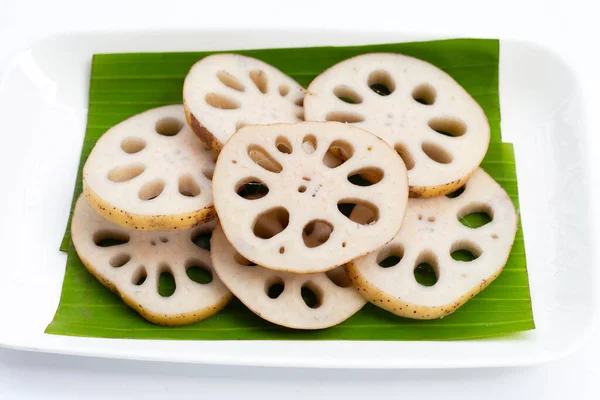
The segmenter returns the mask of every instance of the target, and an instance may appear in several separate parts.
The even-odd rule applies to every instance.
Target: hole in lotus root
[[[253,225],[253,231],[256,236],[263,239],[270,239],[286,229],[289,223],[289,212],[283,207],[275,207],[264,212],[258,215]]]
[[[109,247],[121,245],[128,243],[131,237],[126,233],[121,232],[117,231],[105,230],[100,230],[102,231],[95,232],[93,236],[93,240],[96,246],[101,247]]]
[[[214,173],[214,168],[208,168],[202,171],[203,174],[207,179],[212,181]]]
[[[304,111],[305,110],[301,109],[296,111],[296,116],[299,122],[300,121],[304,121],[305,116]]]
[[[170,297],[175,293],[176,289],[176,282],[172,272],[170,268],[167,264],[162,264],[159,268],[160,273],[158,281],[158,287],[157,289],[160,296],[165,297]]]
[[[304,243],[308,248],[314,248],[320,246],[326,242],[327,242],[330,236],[333,231],[333,225],[326,221],[322,220],[312,220],[304,226],[302,236]]]
[[[303,139],[303,143],[302,145],[304,150],[306,154],[311,154],[315,152],[316,151],[318,142],[316,137],[312,134],[307,134]]]
[[[116,167],[109,171],[108,175],[108,179],[114,182],[126,182],[131,180],[137,177],[142,174],[145,170],[145,166],[141,164],[132,164],[130,165]]]
[[[237,91],[241,92],[245,91],[245,87],[244,86],[236,77],[225,71],[219,71],[217,74],[218,79],[226,86]]]
[[[205,101],[212,107],[225,110],[229,110],[236,109],[240,108],[240,104],[237,100],[222,94],[214,93],[208,93],[205,97]]]
[[[474,229],[479,228],[489,223],[493,220],[493,210],[488,204],[480,203],[471,203],[459,210],[457,214],[457,218],[463,225]]]
[[[395,84],[393,79],[389,73],[385,71],[381,70],[377,70],[370,73],[368,80],[368,86],[376,93],[381,96],[387,96],[394,92],[395,88]]]
[[[457,261],[469,262],[474,260],[478,258],[482,253],[481,248],[470,240],[461,240],[453,243],[450,250],[450,254],[453,259]]]
[[[265,292],[269,298],[274,299],[278,298],[282,294],[285,289],[285,285],[283,280],[278,277],[274,277],[265,282]]]
[[[405,165],[407,170],[410,170],[414,168],[415,164],[414,158],[412,156],[407,146],[402,143],[397,143],[394,148],[403,161]]]
[[[340,100],[346,103],[351,104],[359,104],[363,102],[362,98],[356,91],[349,87],[344,85],[334,88],[333,92],[336,97]]]
[[[121,142],[121,146],[122,150],[129,154],[134,154],[139,152],[146,147],[146,143],[143,139],[135,137],[130,137],[125,139]]]
[[[430,142],[424,142],[422,145],[422,149],[427,156],[432,160],[438,163],[445,164],[450,164],[453,160],[453,156],[447,151],[442,147],[434,143]]]
[[[398,244],[392,244],[394,245],[389,245],[378,252],[377,257],[377,264],[383,268],[387,268],[392,267],[396,265],[400,262],[404,255],[404,247]]]
[[[339,211],[348,218],[357,223],[363,225],[371,225],[377,222],[379,218],[379,212],[378,207],[371,203],[360,199],[343,199],[339,201],[337,206]],[[357,212],[353,211],[357,208]],[[352,213],[352,218],[349,217]]]
[[[304,97],[304,95],[300,96],[302,97],[297,98],[294,102],[294,104],[298,106],[303,107]]]
[[[163,243],[167,243],[168,242],[168,238],[163,236],[164,237],[160,237],[160,241]]]
[[[356,123],[364,121],[364,117],[358,113],[348,112],[337,111],[335,112],[330,112],[325,116],[326,121],[333,121],[347,123]]]
[[[280,84],[278,88],[280,96],[285,97],[289,92],[289,86],[285,84]]]
[[[174,136],[180,132],[184,125],[183,122],[176,118],[167,117],[161,119],[156,123],[155,128],[156,132],[161,135],[166,136]]]
[[[352,282],[343,266],[339,267],[333,269],[326,272],[327,277],[337,286],[343,288],[352,287]]]
[[[239,265],[252,267],[258,265],[248,260],[236,251],[234,255],[234,258],[235,262]]]
[[[446,194],[446,197],[450,198],[454,198],[458,197],[464,192],[466,185],[463,185],[456,190],[450,193]]]
[[[424,105],[434,105],[436,98],[436,91],[430,84],[424,83],[417,86],[412,92],[412,96],[415,101]]]
[[[257,88],[261,93],[266,94],[268,90],[268,79],[266,74],[261,70],[253,70],[251,71],[250,71],[249,75],[251,79]]]
[[[193,230],[191,234],[190,239],[195,245],[205,250],[210,251],[210,242],[212,235],[212,231],[206,229],[205,227],[199,226]]]
[[[264,148],[259,145],[251,144],[248,148],[248,154],[253,161],[260,166],[268,171],[275,173],[280,173],[283,168],[281,164],[267,152]]]
[[[421,253],[418,257],[413,272],[415,279],[418,283],[424,286],[432,286],[436,284],[438,280],[439,276],[438,262],[437,258],[433,252],[426,250]]]
[[[282,136],[278,136],[275,143],[278,151],[285,154],[291,154],[293,150],[290,142],[286,137]]]
[[[131,260],[131,256],[128,254],[123,253],[121,254],[116,255],[110,259],[109,263],[112,267],[117,268],[119,268],[123,266]]]
[[[156,198],[163,192],[165,184],[163,180],[157,179],[149,182],[143,185],[139,190],[138,195],[140,199],[146,201],[151,200]]]
[[[353,156],[354,152],[354,148],[349,142],[342,140],[336,140],[331,143],[328,149],[323,158],[323,162],[327,167],[331,168],[335,168],[345,163],[349,159]]]
[[[269,193],[269,189],[263,182],[256,178],[252,177],[253,178],[246,178],[239,182],[236,186],[236,192],[239,196],[244,198],[248,200],[254,200],[259,199],[265,196]]]
[[[195,181],[191,175],[188,174],[180,176],[179,181],[179,193],[187,197],[195,197],[199,195],[201,191],[199,185]]]
[[[338,209],[342,214],[348,218],[350,218],[352,213],[352,212],[356,206],[356,204],[352,203],[340,203],[342,204],[338,204]]]
[[[132,275],[132,279],[131,282],[135,285],[139,286],[143,284],[146,280],[147,276],[147,274],[146,270],[144,266],[139,266],[136,270]]]
[[[304,185],[302,185],[298,187],[298,192],[300,193],[304,193],[307,189],[308,188]]]
[[[207,267],[197,260],[189,260],[186,264],[186,274],[190,280],[200,284],[208,284],[212,282],[213,278],[212,271]]]
[[[370,186],[379,183],[383,179],[384,173],[382,169],[375,167],[367,167],[351,172],[348,176],[348,181],[353,184],[359,186]]]
[[[323,291],[311,281],[307,281],[301,288],[301,296],[306,305],[310,308],[315,309],[321,306],[322,302],[323,295]]]
[[[438,133],[447,136],[454,137],[458,137],[463,135],[467,132],[467,127],[465,123],[459,119],[450,117],[440,117],[431,119],[428,123],[429,127]]]

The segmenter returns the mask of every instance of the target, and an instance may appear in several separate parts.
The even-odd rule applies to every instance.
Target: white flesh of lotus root
[[[467,183],[463,193],[454,198],[440,197],[429,199],[410,199],[407,207],[405,221],[398,235],[381,249],[348,263],[349,275],[361,294],[374,304],[400,316],[419,319],[434,319],[450,314],[486,287],[500,274],[509,256],[517,229],[517,214],[509,195],[484,171],[479,167]],[[436,273],[437,281],[433,286],[426,286],[416,281],[414,269],[423,262],[429,264]],[[475,212],[485,212],[492,218],[491,222],[476,228],[463,225],[459,219]],[[450,254],[464,249],[477,258],[471,261],[457,261]],[[378,264],[390,256],[400,257],[400,261],[395,265],[384,268]],[[351,217],[359,220],[364,217],[359,209],[355,209]]]
[[[359,56],[340,62],[315,78],[308,87],[304,104],[306,121],[338,121],[352,123],[379,136],[396,149],[407,165],[411,197],[432,197],[450,193],[464,184],[481,162],[487,150],[490,138],[489,123],[481,107],[464,89],[445,72],[422,60],[398,54],[377,53]],[[387,88],[390,94],[386,95],[383,87]]]
[[[212,175],[214,168],[214,156],[205,147],[186,124],[182,105],[170,105],[149,110],[123,121],[109,130],[99,139],[86,162],[83,172],[84,193],[91,206],[104,217],[124,227],[145,230],[164,230],[189,228],[213,219],[215,215],[212,199]]]
[[[262,125],[283,122],[295,122],[303,120],[303,110],[302,106],[305,90],[294,80],[274,67],[257,59],[236,54],[219,54],[206,57],[199,61],[190,69],[184,84],[183,95],[187,121],[194,131],[209,148],[218,152],[231,135],[242,126],[253,124]]]
[[[270,270],[252,263],[239,254],[227,240],[220,225],[216,226],[211,241],[211,256],[215,272],[240,301],[260,317],[276,324],[297,329],[322,329],[339,324],[361,309],[367,301],[354,288],[342,266],[325,273],[309,274],[298,274]],[[301,296],[302,288],[312,291],[316,298],[314,303],[305,302]],[[276,285],[284,291],[274,293],[270,292]]]
[[[300,273],[315,273],[332,269],[381,246],[393,238],[401,226],[408,197],[408,187],[405,167],[393,149],[375,135],[347,124],[331,122],[304,122],[295,124],[277,124],[266,126],[248,126],[241,129],[223,147],[215,168],[213,197],[223,230],[235,249],[248,260],[270,269]],[[364,224],[353,222],[340,211],[340,203],[342,208],[350,204],[362,204],[372,211],[372,218]],[[240,188],[251,182],[266,186],[268,193],[257,196],[239,196]],[[359,186],[350,182],[348,178],[358,174],[373,184],[369,186]],[[285,229],[274,235],[267,226],[274,216]],[[305,238],[315,230],[319,232],[320,243],[308,243]]]
[[[79,257],[88,270],[105,286],[120,296],[124,302],[148,320],[156,324],[170,326],[190,324],[209,317],[221,310],[231,298],[232,294],[212,271],[210,252],[194,244],[192,240],[199,234],[209,234],[216,222],[204,224],[192,229],[161,232],[143,232],[131,229],[123,228],[108,221],[93,211],[84,198],[80,197],[77,201],[72,220],[72,240]],[[175,279],[176,289],[170,297],[161,296],[158,290],[160,274],[167,272]],[[188,270],[192,268],[200,268],[212,276],[212,281],[205,284],[197,283],[189,277]],[[102,247],[103,240],[116,240],[118,244],[107,247]]]

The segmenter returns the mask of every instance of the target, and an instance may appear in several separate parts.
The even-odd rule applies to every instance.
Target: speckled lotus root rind
[[[110,129],[98,140],[87,160],[83,170],[83,191],[90,205],[100,214],[109,220],[124,227],[143,230],[159,230],[184,229],[212,220],[215,216],[212,198],[212,174],[214,167],[214,156],[205,147],[186,124],[182,105],[171,105],[153,109],[129,118]]]
[[[142,232],[138,230],[123,228],[108,221],[96,213],[81,196],[76,203],[71,226],[72,238],[76,251],[86,268],[105,286],[120,296],[124,302],[146,319],[156,324],[170,326],[190,324],[208,318],[222,309],[233,296],[213,272],[209,252],[194,244],[192,240],[199,234],[209,234],[216,222],[204,224],[192,229],[162,232]],[[174,279],[176,285],[175,290],[169,297],[163,297],[159,292],[159,276],[164,273],[170,274]],[[199,268],[204,271],[204,275],[213,278],[209,283],[199,283],[191,278],[191,271]]]
[[[348,272],[359,292],[374,304],[400,316],[419,319],[429,319],[440,318],[453,312],[486,287],[501,273],[508,259],[517,230],[517,213],[511,200],[503,188],[480,167],[467,183],[463,192],[454,198],[440,197],[429,199],[410,199],[402,228],[393,240],[380,249],[348,263]],[[425,286],[416,280],[414,269],[425,263],[432,267],[438,280],[432,286]],[[471,213],[486,213],[492,220],[481,227],[464,226],[460,219]],[[471,253],[472,261],[460,261],[451,255],[461,251]],[[383,267],[383,261],[392,256],[396,257],[397,264]],[[360,220],[364,217],[361,209],[355,209],[350,217]]]
[[[332,269],[381,246],[393,238],[401,226],[408,197],[408,186],[405,166],[393,149],[375,135],[347,124],[331,122],[304,122],[293,124],[277,124],[266,126],[248,126],[241,129],[224,145],[216,165],[213,184],[214,203],[226,236],[239,253],[250,261],[269,269],[299,273],[315,273]],[[370,219],[361,224],[352,221],[342,212],[357,203],[371,211]],[[252,197],[240,195],[249,185],[261,185],[264,189]],[[275,218],[284,229],[275,234],[265,227]],[[322,231],[320,243],[308,243],[306,237],[316,230]]]
[[[192,66],[184,82],[183,96],[187,121],[194,131],[207,147],[218,153],[225,142],[242,126],[253,124],[262,125],[283,122],[303,121],[303,101],[305,90],[294,80],[273,66],[253,58],[236,54],[218,54],[203,58]]]
[[[315,78],[309,86],[304,103],[306,121],[336,121],[347,122],[376,134],[393,147],[403,159],[408,170],[410,197],[433,197],[450,193],[464,184],[481,162],[488,148],[490,137],[490,127],[484,112],[475,100],[455,81],[448,74],[427,62],[399,54],[376,53],[358,56],[338,63]]]
[[[239,254],[227,240],[220,225],[216,226],[211,241],[211,256],[215,272],[240,301],[260,317],[276,324],[297,329],[322,329],[339,324],[361,309],[367,301],[354,288],[342,266],[325,273],[307,274],[297,274],[271,270],[252,263]],[[302,290],[309,290],[314,296],[314,302],[309,303],[302,298]],[[314,234],[309,238],[319,240]]]

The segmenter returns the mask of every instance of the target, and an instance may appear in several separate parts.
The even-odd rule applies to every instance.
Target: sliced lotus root
[[[490,138],[489,124],[483,111],[476,101],[455,81],[445,72],[422,60],[398,54],[377,53],[358,56],[338,63],[315,78],[309,86],[304,103],[306,121],[338,121],[350,123],[376,134],[393,147],[403,159],[409,172],[410,197],[432,197],[450,193],[464,184],[481,162],[487,150]]]
[[[509,195],[485,172],[479,167],[465,186],[448,197],[440,197],[429,199],[410,199],[402,228],[396,237],[382,248],[347,264],[350,277],[363,296],[376,305],[400,316],[419,319],[429,319],[440,318],[453,312],[486,287],[500,274],[509,256],[517,229],[517,214]],[[369,216],[367,212],[356,208],[350,217],[360,221]]]
[[[331,122],[303,122],[294,124],[277,124],[266,126],[248,126],[241,129],[223,147],[215,168],[213,194],[215,206],[226,236],[239,253],[252,262],[270,269],[300,273],[315,273],[332,269],[381,246],[393,238],[401,226],[408,197],[406,169],[393,149],[375,135],[347,124]],[[355,204],[360,204],[370,211],[370,219],[361,224],[352,221],[347,217]],[[308,241],[307,236],[318,233],[318,242]],[[273,224],[276,219],[280,227],[274,232]]]
[[[161,232],[143,232],[118,226],[98,215],[81,196],[77,201],[72,220],[72,240],[79,257],[88,270],[105,286],[120,296],[123,301],[146,319],[156,324],[170,326],[190,324],[209,317],[221,310],[233,296],[213,272],[209,251],[197,246],[193,241],[200,235],[209,234],[217,221],[201,225],[193,229]]]
[[[218,152],[222,146],[240,127],[251,124],[268,124],[282,122],[294,122],[303,120],[303,101],[305,90],[294,80],[274,67],[257,59],[236,54],[219,54],[203,58],[192,67],[185,79],[183,95],[187,121],[194,131],[208,147]]]
[[[215,272],[240,301],[260,317],[276,324],[297,329],[322,329],[339,324],[361,309],[367,301],[354,288],[343,267],[339,267],[325,273],[307,274],[298,274],[270,270],[252,263],[239,254],[228,241],[220,225],[216,226],[211,241],[211,256]]]
[[[153,109],[129,118],[110,129],[99,139],[88,158],[83,171],[83,181],[84,193],[91,206],[104,217],[115,223],[125,227],[144,230],[164,230],[188,228],[212,220],[215,216],[212,198],[212,175],[214,168],[214,157],[186,125],[182,105],[171,105]]]

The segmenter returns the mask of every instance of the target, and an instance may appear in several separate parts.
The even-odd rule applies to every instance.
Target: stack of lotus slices
[[[131,117],[108,130],[97,142],[83,168],[83,194],[76,203],[71,227],[73,244],[84,265],[98,280],[150,322],[168,326],[188,324],[210,317],[223,308],[234,295],[257,315],[273,323],[295,329],[322,329],[341,323],[370,302],[399,316],[429,320],[450,314],[496,279],[507,261],[517,229],[517,214],[507,193],[479,166],[490,142],[489,124],[480,106],[449,75],[424,61],[398,54],[377,53],[360,56],[340,62],[316,77],[306,90],[286,74],[259,60],[235,54],[208,55],[191,67],[183,87],[183,105],[162,106]],[[484,226],[464,226],[460,218],[473,213],[485,214],[489,219]],[[162,275],[171,276],[175,288],[167,293],[158,290]],[[198,236],[212,234],[209,246],[196,246]],[[469,255],[456,260],[455,253]],[[419,279],[429,272],[430,280]]]

